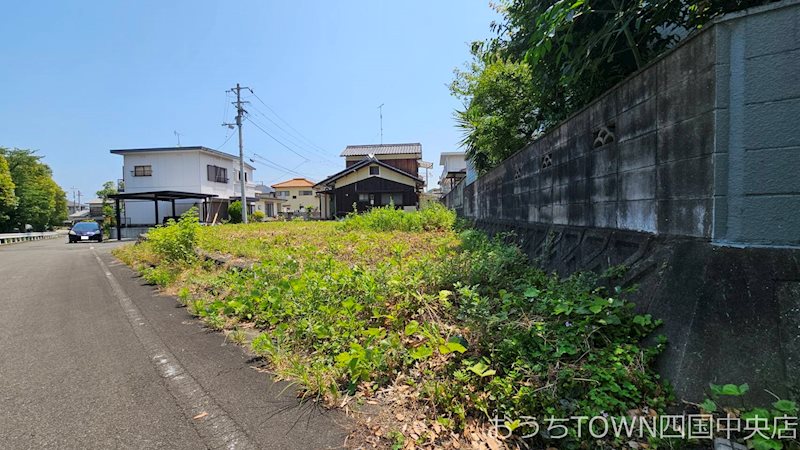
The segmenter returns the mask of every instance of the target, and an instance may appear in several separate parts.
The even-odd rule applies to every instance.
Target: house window
[[[287,190],[285,191],[276,191],[276,193],[275,193],[277,197],[289,197],[290,192]]]
[[[369,200],[369,194],[364,193],[360,193],[358,198],[359,202],[368,202]]]
[[[241,172],[237,171],[237,177],[240,182],[241,180]],[[248,180],[247,174],[246,171],[244,174],[245,180],[246,183]]]
[[[138,165],[134,167],[133,175],[136,177],[151,176],[152,176],[152,166],[150,165]]]
[[[304,191],[300,191],[300,195],[303,196],[309,196],[313,195],[313,191],[309,191],[308,190]]]
[[[227,169],[225,168],[213,165],[207,165],[207,180],[220,183],[228,183],[227,173]]]
[[[381,205],[388,205],[392,204],[395,206],[403,206],[403,193],[385,193],[381,195]]]
[[[274,212],[274,206],[272,203],[268,203],[267,205],[266,203],[266,216],[270,217],[274,217],[275,213]]]
[[[370,175],[380,175],[379,166],[370,166]]]

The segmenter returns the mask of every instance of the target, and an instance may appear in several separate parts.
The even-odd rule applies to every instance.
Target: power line
[[[299,144],[294,140],[298,138],[292,135],[291,133],[287,131],[276,122],[269,117],[254,106],[251,106],[251,109],[255,111],[259,115],[266,119],[285,133],[286,140],[290,142],[297,147],[300,148],[305,144]]]
[[[230,139],[233,135],[233,133],[230,133],[229,130],[226,134],[227,136],[223,143],[217,147],[216,148],[217,150],[221,150],[224,146]]]
[[[275,162],[271,161],[264,157],[256,153],[252,153],[250,156],[252,162],[258,162],[270,166],[279,170],[291,170]],[[252,160],[253,157],[259,160],[259,161]],[[303,161],[304,163],[308,161]]]
[[[296,151],[275,137],[270,133],[263,128],[249,117],[244,117],[257,128],[276,142],[288,150],[307,161],[310,160],[300,153]]]
[[[265,129],[261,124],[257,122],[250,116],[247,118],[251,123],[278,143],[300,157],[305,161],[314,161],[333,167],[339,167],[339,163],[331,159],[315,155],[311,155],[307,153],[303,154],[298,152],[304,151],[308,152],[308,148],[299,146],[293,141],[286,139],[295,149],[293,149],[286,143]]]
[[[286,171],[282,173],[276,178],[272,181],[269,183],[272,184],[282,180],[287,174],[292,173],[302,176],[304,176],[303,175],[296,172],[293,170],[289,170],[291,171]],[[303,162],[294,168],[296,169],[300,167],[302,165],[307,163]]]
[[[267,116],[262,112],[253,106],[249,107],[259,115],[263,117],[272,123],[285,133],[286,137],[282,136],[282,139],[284,139],[291,145],[297,149],[301,151],[305,150],[308,151],[309,149],[304,145],[294,140],[296,138]],[[324,156],[319,156],[319,161],[323,161],[332,165],[338,166],[338,163]],[[253,119],[249,119],[252,121]]]
[[[313,147],[322,151],[327,157],[327,150],[324,149],[316,144],[305,136],[284,119],[275,111],[268,105],[256,94],[251,90],[251,94],[263,105],[271,112],[281,121],[294,131],[298,137],[304,140]]]
[[[221,150],[229,141],[233,134],[229,131],[234,127],[231,125],[226,125],[227,120],[228,116],[227,117],[228,108],[229,102],[228,104],[229,95],[228,91],[225,91],[225,104],[222,122],[227,128],[226,132],[226,136],[222,144],[221,144],[214,148],[218,149],[216,150]]]
[[[281,176],[288,173],[292,173],[299,176],[304,176],[295,170],[309,161],[304,161],[299,164],[292,169],[287,168],[276,163],[271,162],[257,155],[253,154],[253,158],[258,158],[258,160],[251,158],[250,159],[251,162],[265,166],[282,172]]]

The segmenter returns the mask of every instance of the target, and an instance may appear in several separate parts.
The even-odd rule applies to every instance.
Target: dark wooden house
[[[398,208],[417,209],[419,202],[419,194],[424,184],[418,173],[419,162],[421,158],[421,144],[389,144],[348,146],[340,155],[345,158],[345,169],[316,184],[314,188],[319,194],[321,216],[326,218],[341,217],[356,208],[360,213],[374,207],[393,205]]]

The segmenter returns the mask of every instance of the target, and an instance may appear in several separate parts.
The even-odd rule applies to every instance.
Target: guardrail
[[[29,233],[12,233],[0,234],[0,245],[2,245],[20,242],[30,241],[55,238],[61,235],[61,233],[55,232],[31,232]]]

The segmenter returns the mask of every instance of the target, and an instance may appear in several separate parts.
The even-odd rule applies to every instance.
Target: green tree
[[[17,198],[15,194],[15,185],[12,178],[8,163],[4,156],[0,153],[0,231],[8,228],[10,217],[17,205]]]
[[[468,157],[480,173],[486,171],[517,151],[530,141],[541,128],[541,118],[536,108],[537,93],[533,89],[530,69],[527,63],[515,63],[497,60],[481,64],[480,70],[469,72],[461,72],[451,86],[451,91],[465,100],[465,109],[455,113],[458,126],[465,132],[462,143],[466,148]]]
[[[231,223],[242,223],[242,206],[241,201],[238,200],[231,203],[228,208],[228,213]]]
[[[102,210],[104,218],[103,222],[104,232],[106,235],[110,235],[111,228],[115,223],[115,213],[114,208],[109,201],[110,196],[119,193],[113,181],[108,181],[103,184],[101,189],[96,192],[97,197],[101,199],[103,203]]]
[[[495,7],[504,18],[491,26],[497,37],[472,44],[473,63],[464,71],[456,71],[453,93],[465,101],[464,109],[456,113],[457,122],[465,131],[464,143],[468,155],[480,171],[490,168],[523,146],[515,137],[531,130],[533,136],[552,127],[637,70],[641,68],[716,15],[766,3],[770,0],[666,0],[657,2],[637,0],[501,0]],[[510,120],[509,114],[522,105],[529,107],[517,121]],[[529,73],[526,77],[530,86],[518,86],[522,79],[516,72],[526,65]],[[528,96],[526,101],[498,93],[504,87],[518,95]],[[509,146],[518,144],[512,152]]]
[[[16,229],[25,230],[29,224],[35,231],[43,231],[58,225],[66,218],[67,211],[65,193],[55,182],[52,178],[52,172],[48,165],[41,162],[41,156],[36,155],[35,151],[23,149],[10,149],[0,148],[0,153],[8,163],[9,171],[15,187],[15,193],[17,200],[17,205],[10,214],[5,229]]]

